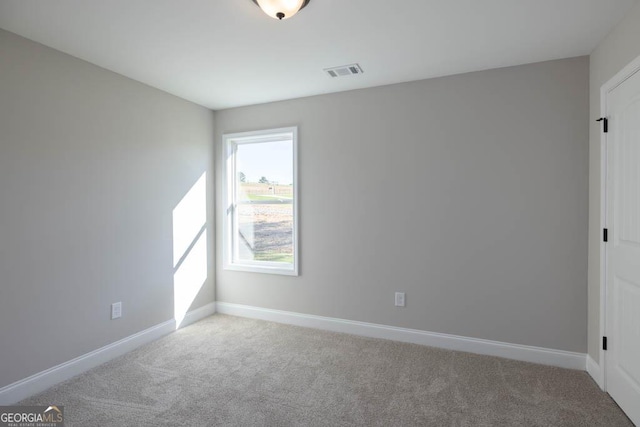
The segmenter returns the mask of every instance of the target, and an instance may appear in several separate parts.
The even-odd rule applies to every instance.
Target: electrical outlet
[[[405,307],[406,305],[405,297],[405,293],[403,292],[396,292],[395,295],[395,306],[400,307]]]
[[[111,320],[116,319],[122,317],[122,303],[120,302],[116,302],[111,305]]]

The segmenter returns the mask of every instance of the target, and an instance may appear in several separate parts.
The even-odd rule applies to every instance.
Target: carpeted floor
[[[20,404],[65,405],[66,426],[434,426],[633,426],[607,394],[601,392],[585,372],[576,371],[414,345],[327,332],[222,315],[215,315],[21,402]]]

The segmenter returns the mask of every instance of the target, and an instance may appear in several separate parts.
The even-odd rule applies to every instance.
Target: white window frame
[[[298,223],[298,176],[297,157],[298,131],[297,127],[287,127],[274,129],[228,134],[223,134],[224,165],[223,204],[224,232],[223,269],[229,270],[273,274],[295,276],[299,276],[299,259],[298,238],[299,234]],[[237,147],[243,144],[264,143],[286,141],[292,140],[293,157],[293,263],[288,263],[268,261],[248,261],[235,259],[234,254],[235,247],[234,240],[237,227],[237,195],[236,186],[237,182],[236,157]]]

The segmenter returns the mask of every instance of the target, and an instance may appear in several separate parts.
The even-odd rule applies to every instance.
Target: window
[[[223,140],[225,151],[225,230],[224,269],[288,275],[298,275],[297,180],[297,127],[224,135]]]

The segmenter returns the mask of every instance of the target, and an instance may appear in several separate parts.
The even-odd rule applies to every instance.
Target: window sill
[[[250,264],[229,264],[224,266],[224,270],[249,272],[279,275],[295,276],[299,276],[297,268],[293,267],[289,268],[285,268],[278,266],[248,265]]]

